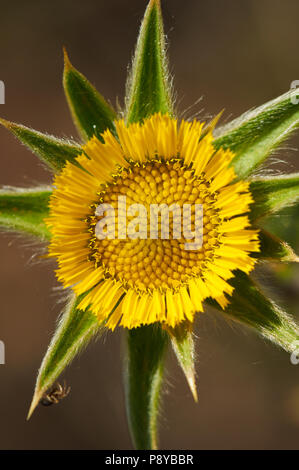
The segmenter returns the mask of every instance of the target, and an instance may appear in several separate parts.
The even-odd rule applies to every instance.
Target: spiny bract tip
[[[31,417],[34,411],[39,403],[42,396],[42,394],[39,390],[39,392],[36,391],[34,394],[30,407],[27,417],[27,419],[28,421]]]

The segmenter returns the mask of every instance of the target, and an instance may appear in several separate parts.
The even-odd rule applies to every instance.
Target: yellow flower
[[[77,159],[77,165],[69,161],[60,175],[56,175],[47,224],[53,235],[48,254],[58,260],[57,276],[65,287],[71,287],[77,295],[85,294],[79,306],[82,311],[89,307],[102,323],[113,330],[118,324],[128,329],[156,322],[173,327],[184,320],[193,321],[195,313],[203,311],[202,302],[209,297],[214,298],[224,309],[234,288],[227,281],[233,277],[236,268],[248,273],[253,269],[255,261],[251,254],[259,250],[258,231],[251,229],[248,215],[252,201],[248,182],[236,181],[236,176],[230,164],[234,154],[228,150],[214,150],[212,131],[204,132],[203,122],[180,122],[167,115],[156,114],[141,123],[133,124],[127,128],[123,120],[115,123],[117,138],[108,129],[100,138],[94,137],[83,147],[83,152]],[[158,238],[150,237],[149,224],[142,236],[128,237],[120,235],[119,230],[130,204],[142,204],[146,211],[145,220],[139,217],[139,226],[150,221],[151,205],[201,205],[203,230],[201,244],[197,249],[186,249],[186,244],[191,242],[191,235],[186,237],[184,230],[178,238],[162,237],[162,219],[160,213]],[[101,218],[97,211],[99,204],[109,204],[116,214],[113,226],[114,234],[110,237],[108,228],[106,238],[97,237],[97,225]],[[173,211],[170,225],[173,230],[175,221],[181,223]],[[125,206],[122,211],[119,207],[119,196],[125,197]],[[195,227],[195,211],[191,215],[190,229]]]

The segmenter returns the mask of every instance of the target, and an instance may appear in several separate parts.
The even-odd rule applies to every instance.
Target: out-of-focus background
[[[6,345],[6,364],[0,366],[0,449],[131,449],[126,421],[122,377],[122,331],[106,336],[90,346],[69,368],[64,376],[72,391],[60,405],[47,408],[39,407],[29,422],[25,421],[37,371],[54,329],[56,319],[62,307],[60,294],[53,272],[54,264],[40,261],[32,241],[10,234],[0,236],[0,338]],[[197,339],[199,403],[194,404],[181,372],[170,353],[161,430],[161,447],[197,449],[299,449],[299,366],[291,365],[289,355],[276,349],[247,330],[226,322],[217,314],[211,312],[201,316],[196,324]],[[0,116],[58,136],[76,136],[62,90],[62,45],[66,46],[73,64],[113,103],[123,103],[125,80],[146,0],[85,0],[16,1],[1,2],[0,57],[0,79],[6,84],[6,104],[0,106]],[[292,81],[299,78],[298,43],[299,4],[297,0],[232,0],[208,2],[200,1],[162,0],[171,64],[177,96],[177,108],[182,113],[202,96],[201,101],[187,111],[187,117],[202,111],[200,117],[208,117],[225,108],[222,123],[287,91]],[[0,185],[28,186],[52,181],[50,173],[4,129],[0,129]],[[277,301],[298,317],[298,269],[276,266],[274,275],[267,267],[260,274],[263,283]],[[289,209],[270,222],[277,233],[286,237],[298,250],[298,211]],[[275,156],[288,162],[275,166],[287,172],[298,171],[299,138],[293,137]]]

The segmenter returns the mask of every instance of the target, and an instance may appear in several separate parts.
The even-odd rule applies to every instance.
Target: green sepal
[[[263,294],[255,282],[247,275],[238,271],[234,279],[230,283],[234,286],[234,291],[227,306],[223,312],[222,308],[214,301],[208,298],[207,303],[220,310],[222,314],[234,320],[251,328],[264,337],[289,352],[293,352],[296,347],[296,342],[299,338],[299,327],[292,318]]]
[[[114,121],[117,117],[116,113],[112,107],[86,78],[76,69],[72,66],[65,49],[64,52],[64,60],[65,62],[63,80],[63,84],[68,104],[75,124],[80,135],[84,141],[88,140],[95,135],[101,139],[101,135],[107,128],[115,133]]]
[[[126,104],[125,117],[127,124],[141,121],[151,115],[158,112],[172,114],[171,84],[166,55],[164,31],[160,0],[151,0],[147,8],[141,27],[134,58],[131,72],[128,79],[125,103]]]
[[[251,206],[250,217],[253,222],[257,219],[268,215],[295,203],[299,200],[299,173],[279,177],[260,179],[251,181],[250,186],[250,190],[253,196],[254,202]]]
[[[295,252],[299,251],[299,240],[298,236],[299,222],[299,205],[298,203],[294,205],[286,208],[266,218],[261,220],[263,228],[272,233],[275,233],[280,239],[285,240],[297,251]]]
[[[220,128],[214,132],[215,138],[214,144],[217,149],[221,147],[232,150],[236,155],[232,163],[239,178],[243,179],[251,175],[281,143],[288,138],[291,133],[298,128],[299,122],[299,109],[298,90],[292,90],[254,110],[247,112],[240,117]]]
[[[34,395],[28,415],[29,419],[43,395],[56,381],[60,375],[69,364],[100,330],[100,326],[97,317],[88,310],[84,311],[78,309],[78,306],[83,296],[76,298],[72,296],[65,309],[58,324],[58,325],[39,370],[35,388]]]
[[[8,230],[26,233],[38,237],[42,240],[45,241],[50,239],[50,233],[45,225],[44,218],[48,216],[49,208],[48,210],[49,199],[51,195],[51,191],[46,188],[24,189],[9,187],[0,189],[0,228],[2,227]]]
[[[145,326],[130,330],[126,333],[127,345],[127,349],[125,357],[125,375],[124,373],[127,413],[131,435],[136,449],[157,449],[157,421],[159,409],[160,396],[160,392],[163,376],[164,363],[165,353],[168,342],[168,334],[157,324]]]
[[[174,352],[178,361],[178,362],[184,373],[194,399],[197,403],[198,399],[196,384],[195,371],[195,354],[194,335],[192,329],[192,325],[188,322],[183,322],[174,328],[168,328],[167,330],[169,334]]]
[[[275,235],[263,229],[261,229],[259,233],[260,247],[260,251],[256,255],[256,257],[262,260],[268,261],[279,262],[299,262],[299,258],[290,246],[284,241]]]
[[[69,161],[76,164],[76,158],[82,151],[80,145],[72,141],[64,139],[60,139],[50,135],[39,132],[25,126],[4,120],[5,119],[0,119],[0,123],[9,130],[26,146],[46,164],[53,172],[57,172],[61,171],[67,161]]]

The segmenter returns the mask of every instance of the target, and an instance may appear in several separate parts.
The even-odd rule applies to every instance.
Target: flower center
[[[207,262],[213,259],[215,248],[219,247],[220,237],[218,230],[221,219],[215,205],[217,194],[211,192],[209,182],[205,180],[203,173],[200,177],[194,175],[193,171],[185,167],[181,160],[175,159],[166,162],[158,159],[144,164],[132,162],[129,168],[121,171],[114,176],[114,180],[98,193],[99,199],[91,207],[91,213],[87,219],[88,230],[91,234],[90,245],[90,259],[97,266],[103,266],[107,276],[122,282],[125,288],[134,288],[139,291],[158,289],[163,290],[171,288],[175,289],[187,282],[190,277],[201,275]],[[103,218],[96,209],[103,204],[108,204],[114,209],[113,238],[98,239],[97,225]],[[200,243],[195,243],[194,239],[198,222],[200,222],[201,238]],[[127,225],[125,235],[120,230],[120,221],[124,227],[124,219]],[[196,207],[201,207],[199,221],[197,216]],[[132,236],[132,223],[138,233]],[[161,205],[165,205],[167,212],[160,211]],[[141,213],[136,204],[143,205]],[[126,204],[120,209],[120,200]],[[156,221],[158,230],[152,230]],[[153,238],[153,233],[159,235]]]

